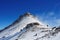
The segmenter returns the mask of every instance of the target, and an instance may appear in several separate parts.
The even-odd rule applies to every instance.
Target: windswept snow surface
[[[28,14],[24,16],[23,17],[20,21],[17,22],[13,25],[8,28],[3,30],[3,31],[0,32],[0,40],[59,40],[60,34],[60,32],[56,30],[56,28],[53,29],[48,27],[41,22],[33,16],[29,14]]]

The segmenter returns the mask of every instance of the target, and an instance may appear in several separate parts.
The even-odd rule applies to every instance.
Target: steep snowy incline
[[[40,28],[36,27],[36,25],[31,26],[33,27],[29,27],[27,31],[16,39],[21,40],[29,40],[27,39],[32,40],[60,40],[59,38],[60,36],[60,32],[59,31],[55,29],[56,30],[46,30],[46,28]],[[58,32],[57,33],[57,31],[58,31]]]
[[[60,27],[55,27],[51,28],[45,25],[34,16],[29,13],[27,13],[21,16],[14,22],[10,25],[4,29],[0,31],[0,40],[60,40],[59,38],[60,36]]]
[[[47,31],[46,28],[42,28],[36,27],[39,25],[35,26],[37,25],[34,25],[34,23],[31,24],[29,24],[19,32],[11,36],[4,38],[4,40],[57,40],[58,39],[59,40],[60,34],[60,32],[59,31],[55,29],[54,31],[54,29],[50,30],[48,29]],[[3,39],[2,37],[1,40]],[[57,33],[57,31],[58,31],[58,32]]]
[[[44,24],[42,23],[38,19],[36,19],[37,18],[30,14],[30,13],[27,13],[21,16],[14,23],[10,25],[1,31],[0,33],[0,40],[3,40],[4,39],[4,40],[8,40],[8,39],[10,40],[11,38],[17,37],[17,35],[21,34],[22,35],[23,32],[25,32],[24,30],[23,32],[20,31],[23,30],[28,24],[33,24],[33,25],[36,25],[36,27],[38,27],[38,28],[47,28],[48,29],[48,27],[47,26],[44,26]],[[37,26],[37,25],[39,25]],[[27,31],[27,30],[26,30]]]

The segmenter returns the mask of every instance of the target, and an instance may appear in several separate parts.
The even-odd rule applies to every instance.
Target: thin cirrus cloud
[[[59,26],[60,24],[60,19],[56,19],[58,18],[54,15],[57,14],[53,12],[49,12],[47,13],[43,13],[42,16],[38,15],[40,17],[40,21],[44,22],[43,23],[52,27]]]
[[[55,21],[57,25],[60,25],[60,19],[56,19]]]

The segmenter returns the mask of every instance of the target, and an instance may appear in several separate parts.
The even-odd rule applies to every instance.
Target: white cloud
[[[49,16],[53,16],[54,14],[54,12],[49,12],[48,14]]]
[[[53,12],[49,12],[47,13],[42,13],[42,17],[41,15],[38,15],[38,16],[40,20],[41,21],[45,24],[51,26],[51,27],[58,26],[60,25],[60,19],[57,19],[55,15],[54,17],[55,13]]]
[[[58,25],[60,25],[60,19],[56,19],[57,26]]]

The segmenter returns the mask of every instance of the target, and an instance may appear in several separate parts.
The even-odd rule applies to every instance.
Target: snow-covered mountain
[[[20,16],[17,20],[7,27],[2,30],[0,30],[0,40],[60,40],[59,37],[60,39],[60,27],[56,28],[57,27],[52,28],[48,27],[48,24],[47,26],[40,21],[34,16],[29,13],[25,13],[24,15]]]

